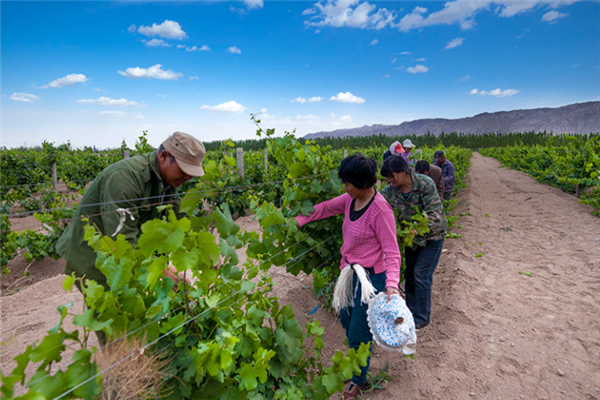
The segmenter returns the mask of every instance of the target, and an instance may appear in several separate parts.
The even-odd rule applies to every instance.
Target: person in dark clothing
[[[452,194],[455,182],[455,170],[454,166],[451,162],[447,160],[443,151],[436,151],[434,154],[434,164],[442,169],[443,176],[444,180],[444,186],[445,186],[443,199],[447,201],[451,199]]]
[[[444,197],[445,187],[442,170],[437,166],[431,165],[425,160],[421,160],[416,163],[415,168],[415,172],[429,176],[434,182],[436,186],[440,198],[442,201]]]

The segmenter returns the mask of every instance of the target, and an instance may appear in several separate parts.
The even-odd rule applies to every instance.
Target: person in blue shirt
[[[453,164],[449,161],[446,158],[443,151],[439,150],[434,153],[434,164],[442,169],[443,176],[444,182],[444,200],[448,201],[451,198],[455,182],[455,168]]]

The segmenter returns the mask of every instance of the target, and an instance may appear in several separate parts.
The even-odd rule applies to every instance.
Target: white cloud
[[[385,79],[390,78],[390,74],[386,74],[382,76],[381,79]]]
[[[11,100],[19,101],[21,102],[32,103],[37,100],[39,99],[39,97],[33,94],[24,93],[16,92],[18,93],[13,93],[10,97]]]
[[[512,17],[520,13],[527,12],[540,5],[549,5],[552,7],[556,7],[563,4],[567,5],[575,2],[579,0],[541,0],[519,1],[504,0],[496,2],[496,3],[500,4],[500,11],[499,16],[507,18]]]
[[[232,46],[228,48],[227,51],[232,54],[241,54],[241,49],[240,49],[236,46]]]
[[[404,32],[429,26],[440,25],[450,25],[459,24],[462,30],[472,29],[474,22],[473,18],[476,13],[484,9],[488,9],[492,1],[490,0],[480,0],[476,1],[468,0],[447,1],[442,10],[424,16],[427,10],[417,6],[411,13],[406,15],[402,18],[397,26],[400,30]],[[503,0],[508,3],[513,0]]]
[[[489,91],[490,92],[483,90],[479,90],[476,88],[472,90],[471,90],[470,94],[473,95],[487,96],[502,97],[509,97],[517,94],[520,93],[520,90],[512,89],[507,89],[503,90],[499,88]]]
[[[42,88],[60,88],[68,86],[73,86],[78,83],[84,83],[89,79],[83,74],[70,74],[62,78],[57,79],[49,83],[48,85],[42,86]]]
[[[424,58],[419,58],[415,60],[418,62],[424,62],[427,60]]]
[[[215,106],[205,105],[201,106],[200,109],[227,113],[231,113],[238,114],[243,112],[247,109],[244,106],[232,100]]]
[[[92,88],[92,90],[97,92],[101,92],[103,90],[100,88]]]
[[[494,12],[501,17],[508,18],[532,10],[537,7],[547,5],[554,8],[563,5],[569,5],[581,0],[482,0],[475,1],[469,0],[446,1],[442,10],[426,15],[427,10],[421,7],[417,7],[410,13],[405,15],[396,26],[402,31],[407,31],[435,25],[452,25],[457,24],[464,30],[472,29],[475,24],[474,18],[476,14],[482,11],[491,9],[492,5],[496,5]],[[550,14],[547,18],[552,18],[555,14]]]
[[[190,83],[192,81],[199,80],[201,79],[197,76],[190,76],[189,79]]]
[[[244,0],[244,2],[248,8],[249,9],[260,9],[264,7],[264,1],[262,0]]]
[[[396,15],[385,8],[380,8],[367,2],[360,3],[360,0],[326,0],[328,1],[316,3],[313,8],[304,11],[303,15],[311,17],[305,23],[310,26],[322,27],[327,26],[339,28],[340,27],[348,27],[364,29],[374,29],[379,30],[392,25]]]
[[[188,52],[192,52],[196,51],[201,52],[207,51],[211,51],[210,47],[206,45],[204,45],[200,47],[194,46],[190,47],[186,47],[186,51]]]
[[[162,99],[166,98],[166,95],[165,94],[157,94],[157,97],[164,98]]]
[[[553,10],[544,14],[542,18],[542,21],[552,23],[556,22],[557,19],[562,18],[563,18],[569,15],[568,13],[561,13],[557,11]]]
[[[244,3],[246,7],[244,9],[243,7],[237,8],[235,6],[231,5],[230,7],[230,11],[233,12],[237,13],[240,15],[244,15],[248,14],[251,10],[262,9],[264,6],[264,0],[243,0],[243,4]]]
[[[373,39],[370,43],[371,46],[377,45],[379,42],[379,40],[377,39]]]
[[[171,45],[161,39],[153,39],[151,40],[146,42],[146,46],[151,47],[171,47]]]
[[[361,104],[365,102],[366,101],[362,98],[358,97],[349,92],[341,92],[336,95],[337,96],[333,96],[328,100],[330,101],[348,103],[354,103]]]
[[[407,14],[402,18],[397,26],[402,31],[408,31],[422,26],[424,19],[422,15],[428,10],[422,7],[416,7],[411,13]]]
[[[301,104],[310,103],[314,103],[319,102],[323,100],[322,97],[316,96],[315,96],[308,99],[302,97],[298,97],[290,101],[291,102],[299,103]]]
[[[152,78],[162,80],[177,80],[184,75],[178,72],[177,73],[170,70],[163,70],[161,64],[157,64],[146,69],[147,68],[134,67],[136,68],[128,68],[124,71],[118,71],[118,73],[125,77],[134,79],[143,78],[147,79]]]
[[[418,64],[413,67],[409,67],[405,70],[407,70],[407,72],[414,74],[421,73],[425,73],[429,71],[429,67],[422,65]]]
[[[169,39],[183,39],[187,37],[187,35],[181,28],[178,22],[169,20],[165,20],[162,24],[158,25],[155,22],[151,27],[145,26],[140,26],[137,31],[139,33],[149,37],[156,36]]]
[[[347,116],[342,116],[340,119],[340,121],[345,122],[351,122],[352,119],[350,115],[345,115]]]
[[[102,96],[97,99],[82,99],[78,100],[78,103],[84,103],[103,106],[138,106],[138,103],[135,101],[130,101],[124,98],[118,99],[113,99],[106,97]]]
[[[184,49],[188,46],[181,44],[179,44],[175,47],[178,49]]]
[[[462,45],[465,39],[463,38],[456,38],[447,43],[445,50],[455,48]]]
[[[129,26],[127,30],[128,30],[129,33],[133,33],[135,32],[137,28],[135,24],[133,24]]]
[[[404,52],[396,53],[396,55],[406,56],[407,55],[413,54],[409,51],[402,51]]]
[[[416,7],[411,11],[405,14],[398,21],[396,13],[361,0],[321,0],[311,8],[304,10],[302,14],[308,18],[304,23],[310,26],[322,27],[326,26],[336,28],[347,27],[365,29],[382,29],[386,27],[394,27],[404,32],[425,27],[440,25],[453,25],[457,24],[464,30],[472,29],[475,25],[475,15],[484,10],[491,10],[497,15],[503,18],[508,18],[544,6],[549,6],[553,8],[564,5],[569,5],[582,0],[455,0],[445,1],[443,9],[428,14],[429,10],[423,7]],[[554,18],[550,22],[567,15],[552,10],[549,15],[543,18]]]
[[[470,79],[470,75],[466,75],[466,76],[460,78],[459,81],[461,82],[465,82],[469,80]]]

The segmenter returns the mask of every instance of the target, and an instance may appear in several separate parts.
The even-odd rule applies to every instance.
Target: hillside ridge
[[[329,137],[364,136],[383,134],[389,136],[420,135],[430,133],[438,135],[444,132],[448,133],[453,132],[477,134],[488,133],[532,132],[577,133],[586,134],[600,131],[600,101],[592,101],[551,108],[521,109],[517,110],[481,113],[474,116],[456,119],[432,118],[407,121],[397,125],[387,125],[377,124],[353,128],[318,132],[305,135],[306,139]]]

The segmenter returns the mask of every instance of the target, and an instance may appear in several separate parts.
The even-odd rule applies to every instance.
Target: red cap
[[[405,152],[402,145],[400,144],[398,144],[395,148],[395,152],[399,154],[404,153],[405,153]]]

